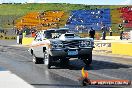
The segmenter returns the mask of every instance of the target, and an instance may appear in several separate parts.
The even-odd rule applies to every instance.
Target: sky
[[[9,3],[7,2],[11,3],[15,3],[13,2],[18,3],[26,3],[24,2],[31,3],[67,3],[76,4],[80,4],[95,5],[132,5],[132,0],[0,0],[0,3]]]

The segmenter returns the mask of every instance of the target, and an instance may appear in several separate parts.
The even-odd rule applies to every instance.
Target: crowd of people
[[[15,32],[17,36],[17,44],[22,44],[22,41],[23,37],[28,37],[26,36],[31,37],[35,37],[37,32],[37,30],[33,29],[23,30],[19,30],[17,28]],[[29,32],[29,30],[30,30],[30,31]]]
[[[35,37],[37,32],[37,30],[33,29],[26,29],[28,30],[23,29],[21,30],[17,30],[15,31],[17,35],[17,42],[18,44],[22,44],[22,40],[24,36],[28,36],[27,35],[31,37]],[[109,32],[109,36],[112,36],[113,35],[113,31],[112,28],[105,25],[104,24],[101,28],[102,34],[102,40],[106,40],[106,33]],[[87,29],[88,31],[90,39],[91,38],[95,39],[96,32],[94,28],[92,27],[89,29]],[[124,29],[123,24],[119,24],[118,28],[120,36],[121,41],[123,39],[123,35]],[[77,27],[79,31],[80,29],[78,28],[84,28],[81,30],[85,30],[86,28],[82,27],[78,27]],[[97,36],[96,37],[97,39]]]
[[[19,30],[17,29],[15,32],[17,36],[17,42],[18,44],[22,44],[22,41],[23,37],[27,36],[34,37],[36,36],[37,32],[38,31],[34,29],[30,29],[24,30],[25,29]],[[101,28],[102,34],[102,40],[106,40],[106,33],[109,32],[109,36],[112,36],[113,35],[113,31],[112,28],[105,25],[104,24]],[[123,38],[124,28],[123,24],[119,24],[118,29],[120,37],[120,40],[124,39]],[[88,28],[89,37],[95,39],[96,32],[94,28],[92,26],[89,30]],[[0,33],[5,33],[4,30],[0,30]],[[79,28],[78,26],[77,28]]]

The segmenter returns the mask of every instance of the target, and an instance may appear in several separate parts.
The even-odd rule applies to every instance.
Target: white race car
[[[32,56],[33,54],[33,60],[35,63],[36,64],[42,63],[46,64],[48,68],[56,64],[54,63],[59,60],[59,61],[63,66],[67,66],[70,58],[77,58],[83,60],[86,65],[88,65],[92,63],[92,51],[94,47],[94,43],[93,39],[89,38],[82,38],[77,35],[74,33],[69,32],[69,29],[51,29],[47,30],[44,30],[38,33],[31,45],[30,49],[29,50],[31,54]]]

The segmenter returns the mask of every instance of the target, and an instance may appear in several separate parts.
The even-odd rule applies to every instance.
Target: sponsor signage
[[[111,47],[111,43],[95,43],[94,46],[97,47]]]

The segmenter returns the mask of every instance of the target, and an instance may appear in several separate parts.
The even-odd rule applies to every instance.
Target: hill
[[[0,7],[0,27],[5,28],[12,28],[15,23],[15,20],[19,19],[21,17],[30,12],[41,12],[49,10],[61,10],[67,12],[65,13],[70,13],[71,10],[77,10],[81,9],[82,10],[87,9],[87,10],[99,8],[109,8],[113,9],[116,8],[121,7],[123,6],[118,6],[104,5],[106,6],[98,5],[90,5],[74,4],[58,3],[42,3],[44,4],[38,3],[40,4],[36,3],[27,3],[25,4],[1,4]]]

